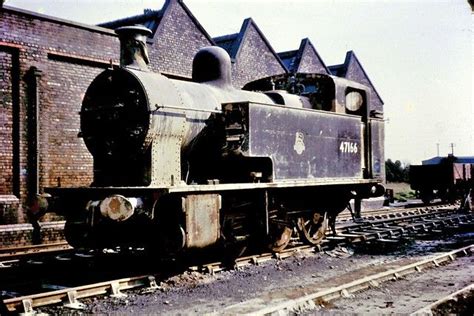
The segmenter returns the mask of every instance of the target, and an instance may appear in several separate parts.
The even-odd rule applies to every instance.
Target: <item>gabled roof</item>
[[[144,25],[152,31],[152,35],[149,37],[154,37],[154,35],[161,24],[161,20],[162,20],[169,10],[168,10],[172,4],[179,4],[183,10],[193,22],[203,35],[208,39],[211,44],[215,44],[211,37],[184,3],[183,0],[166,0],[161,10],[155,10],[145,9],[143,14],[103,23],[97,25],[107,28],[114,29],[123,26],[139,24]]]
[[[253,26],[267,47],[281,65],[286,72],[288,69],[278,55],[274,50],[266,38],[252,18],[246,18],[243,23],[239,33],[231,34],[213,38],[215,44],[225,49],[229,54],[232,60],[236,60],[241,50],[242,44],[244,40],[248,33],[248,30]]]
[[[288,71],[295,73],[299,72],[300,67],[302,59],[304,55],[306,49],[311,49],[318,59],[318,60],[325,70],[327,74],[331,73],[327,67],[317,51],[311,42],[307,37],[301,40],[299,49],[290,51],[283,52],[277,53],[287,67]]]
[[[174,2],[178,3],[193,22],[196,26],[201,32],[209,41],[212,45],[216,45],[215,44],[212,38],[197,19],[192,13],[188,7],[184,4],[183,0],[166,0],[165,4],[163,8],[168,4],[166,3]]]
[[[355,54],[353,50],[346,52],[346,55],[344,63],[342,64],[330,66],[328,68],[333,75],[346,78],[347,74],[347,72],[351,64],[352,63],[356,63],[363,73],[365,77],[371,86],[371,87],[376,94],[379,99],[383,104],[383,101],[370,79],[362,65]]]

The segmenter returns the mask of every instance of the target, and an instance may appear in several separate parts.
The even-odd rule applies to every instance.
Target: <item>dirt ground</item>
[[[340,312],[344,314],[408,314],[418,310],[473,283],[474,281],[474,258],[470,257],[464,257],[442,267],[407,276],[406,279],[387,283],[378,288],[356,294],[352,297],[338,300],[333,302],[333,306],[330,310],[336,312]]]
[[[158,290],[151,292],[144,290],[130,291],[125,298],[100,297],[81,301],[87,305],[85,310],[73,314],[103,313],[108,314],[155,314],[180,315],[214,313],[219,314],[227,306],[258,298],[263,294],[277,293],[285,289],[292,288],[297,292],[304,288],[314,286],[323,286],[364,269],[376,269],[381,265],[388,265],[399,260],[414,260],[424,256],[458,248],[462,245],[474,243],[474,234],[457,236],[441,241],[418,241],[399,246],[395,249],[381,253],[368,253],[366,249],[342,249],[328,253],[301,254],[283,261],[271,260],[259,266],[249,266],[237,271],[226,271],[213,275],[188,272],[171,278],[161,283]],[[446,266],[434,269],[428,273],[417,274],[404,280],[384,285],[377,289],[358,294],[352,298],[336,301],[323,309],[318,309],[317,313],[406,313],[417,309],[474,281],[474,259],[467,257]],[[71,311],[62,307],[39,309],[54,314],[72,313]]]

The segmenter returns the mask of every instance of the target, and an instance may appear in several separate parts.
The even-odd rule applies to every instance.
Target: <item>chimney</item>
[[[123,67],[129,67],[145,71],[148,71],[149,58],[146,43],[147,36],[152,34],[151,30],[141,25],[135,25],[133,26],[126,26],[115,29],[115,33],[118,35],[120,42],[120,65]]]

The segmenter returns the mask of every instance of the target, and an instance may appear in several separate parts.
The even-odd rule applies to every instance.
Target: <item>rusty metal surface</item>
[[[199,194],[197,195],[188,195],[183,198],[183,209],[185,216],[186,248],[203,248],[213,244],[220,238],[220,222],[219,215],[221,200],[220,194]]]
[[[107,217],[115,221],[124,221],[131,217],[134,213],[134,208],[130,202],[127,198],[121,195],[116,194],[110,196],[106,198],[100,202],[100,211],[103,217]]]

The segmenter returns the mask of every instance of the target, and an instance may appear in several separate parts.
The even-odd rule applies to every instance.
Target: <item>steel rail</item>
[[[67,251],[74,249],[66,242],[60,242],[56,243],[43,244],[27,246],[10,247],[0,248],[0,260],[9,260],[18,259],[26,256],[57,252]]]
[[[347,228],[359,227],[371,225],[371,226],[390,223],[394,224],[401,222],[406,222],[409,220],[414,220],[422,218],[432,218],[441,215],[448,214],[452,214],[457,215],[461,214],[452,209],[441,209],[429,213],[411,214],[406,216],[396,217],[385,219],[378,219],[374,220],[357,222],[345,223],[340,223],[339,227],[346,229]]]
[[[438,205],[421,206],[404,208],[400,207],[385,208],[381,209],[366,210],[362,211],[361,218],[359,218],[365,220],[384,219],[398,217],[406,216],[410,215],[423,214],[436,211],[443,208],[448,208],[454,206],[450,204],[440,204]],[[348,210],[344,211],[338,215],[337,220],[339,222],[344,222],[352,220],[352,216]]]
[[[129,278],[125,278],[86,285],[48,292],[7,299],[2,301],[7,311],[12,312],[17,312],[32,313],[34,308],[48,305],[57,304],[63,302],[64,306],[77,309],[82,308],[82,304],[77,299],[107,294],[118,297],[124,295],[120,291],[147,286],[151,288],[157,288],[155,276],[149,275],[143,275]]]
[[[449,210],[444,210],[441,212],[419,215],[401,218],[377,221],[373,226],[373,222],[353,225],[337,229],[337,236],[332,236],[328,232],[324,241],[319,245],[314,246],[302,245],[298,245],[284,250],[279,253],[266,252],[259,254],[236,258],[233,268],[240,268],[249,265],[257,265],[271,259],[282,259],[293,256],[294,254],[299,253],[327,250],[338,245],[352,244],[369,241],[376,241],[388,243],[392,243],[397,242],[401,238],[418,234],[418,230],[429,231],[439,227],[447,220],[453,221],[468,218],[472,221],[472,215],[464,214],[453,214],[449,218],[445,217],[439,217],[434,221],[426,222],[424,217],[432,217],[435,215],[451,215]],[[213,274],[223,270],[229,266],[225,263],[220,261],[197,266],[191,266],[189,270],[205,272]],[[395,219],[397,222],[397,226],[384,226],[380,227],[374,225],[384,225],[388,223],[392,223]],[[405,218],[408,220],[420,220],[406,223],[402,220]]]
[[[269,299],[259,298],[229,306],[216,313],[216,315],[228,314],[255,315],[263,315],[295,310],[302,308],[314,307],[317,301],[330,301],[342,297],[347,297],[352,293],[372,287],[377,287],[379,283],[401,278],[410,274],[419,272],[426,268],[437,267],[446,262],[454,261],[457,257],[471,255],[474,250],[474,244],[447,253],[406,265],[391,269],[387,271],[366,276],[357,280],[341,285],[324,289],[318,290],[312,293],[306,294],[296,298],[289,293],[285,298],[275,293],[266,297]]]

